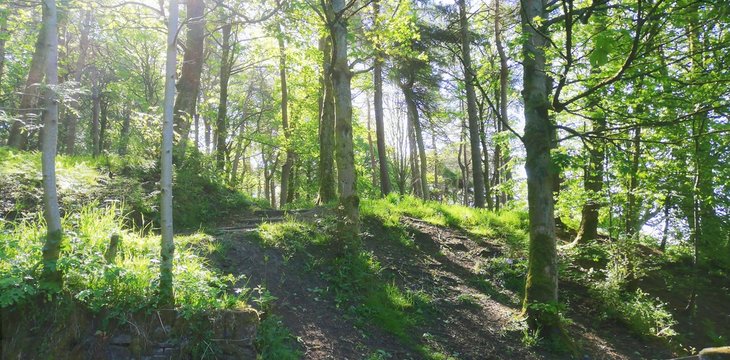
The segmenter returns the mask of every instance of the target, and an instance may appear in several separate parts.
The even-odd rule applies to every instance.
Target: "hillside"
[[[727,275],[716,269],[703,283],[685,281],[690,265],[682,254],[659,251],[655,245],[635,242],[611,243],[604,239],[583,247],[561,246],[560,315],[575,345],[567,350],[544,342],[540,333],[530,331],[520,314],[527,266],[527,217],[520,211],[493,212],[396,196],[361,202],[363,226],[359,251],[336,257],[331,251],[336,225],[333,209],[327,206],[287,211],[241,207],[224,207],[225,203],[179,203],[211,219],[195,232],[176,237],[176,273],[177,317],[188,318],[169,349],[206,358],[222,358],[220,344],[213,341],[218,324],[194,320],[218,310],[253,309],[257,313],[256,338],[249,346],[261,359],[635,359],[668,358],[727,340],[730,293],[719,284],[728,284]],[[59,179],[60,189],[69,244],[62,252],[66,280],[60,294],[39,285],[37,264],[42,237],[42,223],[37,218],[37,154],[4,151],[0,171],[4,197],[0,260],[3,317],[3,345],[7,354],[21,354],[38,346],[63,359],[94,351],[83,342],[92,340],[103,350],[115,346],[97,336],[98,331],[130,331],[142,314],[157,310],[154,287],[159,244],[153,220],[140,227],[129,219],[145,217],[132,197],[154,198],[155,193],[144,189],[145,172],[115,169],[114,159],[65,158],[60,161]],[[68,316],[79,311],[85,313],[96,332],[77,335],[76,340],[55,336],[40,339],[33,329],[41,325],[60,330],[72,321]],[[696,291],[697,313],[689,314],[683,311],[691,291]],[[203,189],[221,189],[224,195],[209,194],[211,199],[241,197],[212,183]],[[119,235],[122,244],[109,261],[111,235]],[[139,192],[121,191],[120,184],[135,184]],[[204,214],[204,205],[221,210],[213,216]],[[37,314],[27,319],[14,316],[20,310]],[[69,342],[75,344],[67,354],[58,349]],[[52,307],[46,301],[58,299]]]

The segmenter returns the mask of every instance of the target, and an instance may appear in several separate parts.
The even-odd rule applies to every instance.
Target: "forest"
[[[675,359],[730,359],[730,103],[730,1],[719,0],[0,0],[0,359]]]

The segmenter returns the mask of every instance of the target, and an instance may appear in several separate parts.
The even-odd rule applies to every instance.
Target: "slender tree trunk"
[[[160,273],[160,305],[168,307],[174,306],[175,301],[173,289],[173,268],[174,250],[173,213],[172,175],[173,128],[175,85],[176,63],[176,37],[178,26],[178,0],[170,0],[169,7],[165,80],[164,115],[163,124],[161,154],[161,204],[160,208],[161,218],[161,250]]]
[[[427,175],[428,171],[427,166],[425,149],[422,131],[419,116],[418,109],[412,87],[408,87],[403,89],[408,109],[409,117],[413,127],[416,145],[417,145],[419,162],[419,173],[418,171],[420,189],[422,198],[428,200],[430,197],[429,189],[427,181]]]
[[[541,329],[540,334],[549,339],[561,342],[564,338],[558,313],[539,304],[549,304],[556,305],[558,301],[558,271],[554,214],[552,165],[550,156],[551,142],[551,124],[548,114],[549,105],[548,94],[549,90],[544,49],[549,46],[546,36],[548,30],[533,23],[535,18],[548,19],[544,0],[522,0],[522,30],[524,38],[523,47],[523,88],[525,123],[524,140],[526,151],[525,169],[527,174],[530,241],[529,248],[529,260],[523,307],[523,311],[528,317],[528,323],[532,329]]]
[[[484,187],[485,189],[481,160],[481,155],[479,139],[479,120],[477,115],[476,100],[476,96],[473,81],[473,75],[471,63],[470,44],[470,40],[467,16],[467,12],[465,0],[458,0],[460,20],[461,47],[467,102],[467,110],[469,125],[469,135],[472,163],[472,168],[474,187],[474,206],[481,208],[485,207]]]
[[[99,155],[100,151],[99,141],[100,135],[100,108],[101,98],[100,91],[97,86],[92,89],[92,121],[91,125],[92,145],[92,155],[95,157]]]
[[[409,145],[409,156],[411,172],[411,179],[412,193],[419,197],[423,198],[418,153],[418,147],[416,141],[412,109],[407,100],[407,121]]]
[[[434,151],[434,189],[435,189],[437,193],[439,188],[438,171],[439,165],[438,150],[436,146],[436,137],[432,128],[431,140]],[[441,194],[437,200],[441,201]]]
[[[231,68],[230,43],[232,24],[224,24],[221,29],[222,37],[222,53],[219,77],[220,83],[219,106],[216,121],[216,136],[217,140],[216,147],[216,165],[219,170],[223,170],[225,166],[225,162],[227,149],[226,142],[228,134],[227,127],[227,108],[228,86]]]
[[[320,48],[323,54],[322,92],[323,90],[320,119],[319,134],[320,147],[319,152],[319,203],[328,203],[334,201],[337,197],[334,167],[335,137],[334,129],[335,125],[334,97],[332,85],[331,68],[332,51],[330,37],[324,35],[320,40]]]
[[[627,192],[626,223],[625,230],[627,237],[633,237],[637,231],[637,221],[638,215],[636,191],[638,186],[638,173],[641,155],[641,128],[637,127],[634,132],[632,143],[633,148],[632,155],[630,175]]]
[[[91,27],[92,14],[90,11],[85,13],[80,27],[79,52],[74,75],[74,81],[80,86],[86,63],[87,52],[90,46],[89,35]],[[66,125],[65,150],[67,154],[74,154],[77,132],[77,115],[70,112],[66,116]]]
[[[286,157],[281,172],[281,187],[280,206],[284,207],[287,202],[294,154],[290,143],[291,139],[291,131],[289,122],[288,105],[288,97],[286,63],[286,47],[282,28],[280,26],[278,35],[279,55],[279,67],[281,87],[281,108],[282,124],[285,140]]]
[[[11,126],[7,146],[19,149],[26,149],[28,140],[28,133],[25,124],[32,123],[38,112],[34,108],[37,101],[39,86],[44,76],[44,68],[48,54],[45,48],[47,32],[45,21],[40,30],[39,35],[36,41],[35,49],[32,57],[29,71],[25,86],[22,93],[18,113],[19,119],[14,121]]]
[[[665,251],[668,238],[670,215],[669,213],[671,208],[669,197],[668,193],[664,201],[664,207],[663,211],[664,219],[664,226],[660,246],[661,251]]]
[[[47,40],[40,45],[41,51],[45,53],[42,57],[45,62],[47,83],[45,91],[45,102],[46,108],[43,114],[42,166],[44,215],[47,228],[46,238],[42,253],[43,263],[42,280],[59,291],[62,284],[62,275],[57,267],[63,234],[61,224],[56,185],[55,160],[57,147],[58,125],[58,100],[55,92],[58,81],[58,18],[55,0],[44,0],[43,7],[43,27],[44,35],[39,38]]]
[[[391,191],[386,148],[383,101],[383,82],[382,77],[384,57],[385,55],[380,47],[380,44],[376,44],[375,60],[373,70],[374,98],[374,111],[376,131],[376,138],[378,151],[379,169],[381,194],[384,196],[388,195]],[[374,22],[377,28],[380,22],[378,18],[380,14],[380,0],[373,0],[373,10]]]
[[[483,164],[485,184],[485,194],[486,206],[490,211],[494,209],[494,202],[492,198],[492,189],[488,180],[488,174],[490,173],[489,166],[489,154],[486,135],[486,123],[483,108],[480,104],[479,109],[480,118],[481,120],[479,126],[480,126],[479,133],[480,137],[481,149],[483,154],[483,158],[481,160]]]
[[[6,4],[0,11],[0,34],[7,34],[4,36],[0,37],[0,84],[1,86],[4,73],[5,57],[5,46],[7,38],[9,37],[8,26],[9,8],[8,10]]]
[[[126,155],[128,150],[129,139],[131,128],[131,115],[129,109],[125,109],[123,116],[124,116],[123,121],[122,127],[120,135],[120,144],[118,154],[122,156]]]
[[[206,154],[211,154],[211,127],[210,122],[211,121],[206,118],[202,119],[204,120],[205,134],[204,133],[205,146]]]
[[[377,167],[375,157],[375,149],[373,144],[371,126],[371,109],[370,102],[368,101],[366,102],[367,112],[367,128],[368,136],[369,154],[371,169],[371,173],[373,185],[374,189],[378,187],[377,174]],[[366,98],[370,98],[369,94],[368,92]]]
[[[340,249],[345,250],[356,247],[360,229],[359,216],[359,200],[356,187],[356,175],[354,163],[354,151],[353,142],[351,90],[350,86],[351,74],[347,57],[347,17],[343,15],[346,10],[345,0],[330,0],[331,10],[327,12],[331,34],[333,51],[332,70],[332,78],[335,100],[335,128],[337,169],[340,192],[340,207],[342,211],[340,226]]]
[[[508,111],[508,89],[509,74],[508,59],[503,46],[500,15],[500,0],[495,0],[495,41],[500,61],[499,112],[498,117],[498,130],[500,133],[506,130],[504,124],[508,124],[509,120]],[[500,168],[494,170],[497,177],[496,181],[501,184],[503,179],[506,182],[511,179],[511,173],[507,167],[510,161],[509,151],[502,151],[502,143],[495,145],[495,163],[499,164]],[[503,188],[496,194],[496,202],[504,204],[508,198]]]
[[[187,0],[186,5],[187,10],[186,17],[187,28],[186,37],[186,43],[180,75],[177,84],[177,94],[174,107],[174,125],[180,137],[181,151],[183,151],[189,135],[191,121],[196,115],[196,105],[200,87],[200,82],[204,61],[205,15],[205,5],[204,0]]]
[[[108,124],[108,109],[109,105],[108,103],[108,99],[102,99],[100,103],[100,118],[99,141],[99,147],[100,151],[99,154],[102,154],[107,148],[106,143]]]
[[[195,148],[198,149],[199,145],[200,133],[200,129],[199,125],[200,121],[200,115],[196,112],[194,115],[194,140]]]

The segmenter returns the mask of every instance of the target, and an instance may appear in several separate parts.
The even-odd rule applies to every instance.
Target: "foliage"
[[[277,316],[269,316],[260,323],[257,334],[256,342],[256,347],[258,352],[257,359],[264,360],[290,360],[301,359],[302,353],[296,345],[295,339],[283,323],[281,318]]]
[[[77,213],[69,214],[63,219],[65,244],[58,264],[64,275],[63,293],[75,298],[94,312],[107,311],[113,316],[153,308],[157,302],[155,285],[158,280],[159,237],[122,229],[124,221],[119,208],[113,204],[103,207],[91,203]],[[216,249],[210,246],[212,238],[202,233],[176,237],[177,250],[175,260],[175,292],[177,296],[177,307],[185,317],[213,309],[223,309],[244,306],[251,292],[247,289],[234,289],[235,284],[241,280],[232,276],[220,274],[206,265],[205,254]],[[53,295],[50,290],[41,288],[38,280],[40,273],[39,264],[44,235],[42,218],[15,224],[6,223],[0,238],[0,276],[3,280],[0,286],[0,306],[7,307],[23,303],[41,294]],[[108,240],[113,233],[121,236],[121,246],[115,260],[109,264],[104,256],[108,247]]]

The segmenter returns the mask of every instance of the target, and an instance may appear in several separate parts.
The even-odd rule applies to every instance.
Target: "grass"
[[[63,218],[64,244],[58,265],[64,275],[64,284],[61,295],[73,298],[94,312],[108,311],[113,315],[155,308],[157,302],[156,285],[158,281],[159,247],[159,237],[123,229],[124,220],[118,207],[113,203],[107,206],[87,205],[77,213],[68,214]],[[176,305],[184,317],[208,310],[240,307],[244,306],[250,291],[246,289],[236,291],[233,287],[237,280],[233,276],[220,274],[210,268],[205,259],[205,254],[216,249],[209,236],[198,233],[175,238],[176,248],[174,269]],[[39,286],[40,266],[45,227],[41,217],[16,223],[4,223],[0,241],[0,308],[17,305],[50,291]],[[117,257],[110,263],[104,257],[112,233],[121,235],[121,245]]]
[[[508,211],[492,212],[485,209],[477,209],[459,205],[445,204],[432,201],[425,201],[412,196],[400,196],[392,194],[385,198],[376,200],[366,199],[361,201],[361,214],[365,219],[372,218],[377,219],[390,229],[401,227],[401,217],[405,216],[417,218],[436,226],[446,226],[462,230],[478,239],[483,238],[491,239],[506,246],[507,257],[525,257],[527,248],[527,229],[528,221],[526,213],[518,211]]]
[[[257,360],[295,360],[302,358],[302,353],[296,345],[296,340],[284,325],[280,317],[276,316],[269,316],[261,322],[257,334],[256,342],[255,342],[258,353]]]

